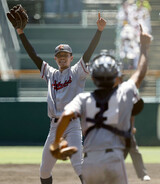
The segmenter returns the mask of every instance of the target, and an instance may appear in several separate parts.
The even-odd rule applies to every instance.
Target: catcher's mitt
[[[62,160],[66,160],[70,157],[75,153],[77,152],[77,148],[73,146],[68,147],[68,144],[66,140],[62,139],[61,140],[58,147],[55,147],[52,143],[50,146],[50,151],[52,155],[53,156],[57,159]]]
[[[7,13],[7,16],[9,20],[12,24],[15,29],[22,29],[22,31],[25,27],[28,21],[28,16],[25,9],[21,6],[23,5],[17,5],[15,6],[11,9],[9,13]]]

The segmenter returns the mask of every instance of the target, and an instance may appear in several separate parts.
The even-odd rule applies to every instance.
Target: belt
[[[57,123],[59,119],[60,118],[54,118],[54,123]],[[71,122],[73,119],[72,117]],[[52,122],[52,119],[51,120]]]
[[[52,122],[52,119],[54,123],[57,123],[59,119],[60,118],[50,118],[50,122]]]
[[[60,118],[55,118],[54,121],[54,123],[57,123],[59,119]]]
[[[113,152],[113,149],[107,149],[106,148],[105,153]],[[84,153],[84,158],[87,157],[87,153]]]

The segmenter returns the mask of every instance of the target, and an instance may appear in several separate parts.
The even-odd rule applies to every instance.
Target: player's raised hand
[[[107,21],[101,17],[100,12],[98,14],[97,26],[99,31],[103,31],[104,27],[105,28]]]
[[[150,46],[148,45],[152,42],[151,41],[152,36],[148,34],[143,32],[143,29],[141,25],[140,26],[140,40],[141,46]]]

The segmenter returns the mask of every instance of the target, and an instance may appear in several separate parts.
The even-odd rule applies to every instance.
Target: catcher
[[[38,56],[26,37],[23,31],[28,21],[28,17],[25,11],[21,5],[17,5],[11,9],[7,16],[10,21],[15,28],[22,42],[22,43],[28,54],[35,64],[41,73],[41,77],[46,81],[48,88],[47,102],[48,104],[48,115],[50,119],[50,129],[44,146],[41,165],[40,170],[40,179],[42,184],[52,184],[52,170],[58,158],[64,160],[70,157],[71,163],[76,173],[79,177],[83,184],[82,173],[82,139],[80,122],[79,118],[72,119],[70,125],[64,133],[63,136],[66,140],[68,142],[69,148],[67,148],[67,143],[63,141],[60,146],[51,147],[51,151],[56,150],[53,152],[54,158],[49,149],[51,144],[54,140],[59,118],[64,110],[64,106],[70,102],[76,95],[83,91],[85,84],[86,79],[89,73],[87,64],[89,61],[95,49],[99,42],[103,29],[105,28],[106,22],[101,16],[98,12],[97,30],[89,46],[82,56],[76,64],[72,66],[70,66],[73,59],[71,47],[67,44],[62,44],[58,45],[55,49],[54,58],[58,66],[58,69],[54,68]],[[77,147],[78,149],[74,148]]]
[[[120,85],[116,86],[118,80],[121,72],[120,69],[113,56],[105,54],[101,54],[94,58],[91,69],[91,73],[94,84],[96,85],[98,89],[91,93],[82,93],[76,96],[69,104],[65,106],[65,110],[60,118],[56,133],[56,137],[52,147],[56,148],[59,144],[60,139],[70,122],[71,118],[81,117],[81,123],[83,134],[85,135],[84,146],[84,161],[82,165],[82,174],[85,184],[128,184],[124,160],[125,140],[131,136],[129,131],[130,125],[130,119],[133,107],[133,106],[139,99],[138,89],[146,74],[148,61],[148,51],[151,39],[150,35],[144,33],[140,26],[141,35],[140,33],[141,52],[138,66],[135,72],[128,81],[124,82]]]

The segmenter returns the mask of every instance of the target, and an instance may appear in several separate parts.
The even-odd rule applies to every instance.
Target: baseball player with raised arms
[[[143,33],[142,29],[140,26],[141,31],[140,38],[141,48],[141,52],[138,66],[135,72],[128,81],[116,86],[119,74],[121,72],[119,67],[115,60],[112,56],[104,54],[99,55],[93,59],[93,63],[91,69],[91,74],[93,81],[98,88],[98,89],[91,93],[79,93],[69,104],[65,106],[65,110],[60,118],[56,133],[56,138],[52,145],[56,151],[59,146],[59,142],[61,137],[69,124],[72,118],[81,117],[81,124],[83,133],[85,137],[84,144],[84,161],[82,165],[82,174],[85,184],[128,184],[127,177],[124,161],[124,152],[125,144],[130,137],[130,119],[133,106],[139,99],[138,89],[146,73],[148,60],[147,57],[149,45],[151,39],[150,35]],[[54,155],[54,149],[53,151],[53,157]]]
[[[53,158],[50,152],[49,148],[50,144],[54,141],[57,125],[58,119],[64,110],[64,106],[70,102],[76,95],[83,91],[85,84],[86,78],[88,74],[87,64],[89,61],[100,39],[102,32],[106,25],[106,21],[101,16],[98,12],[97,28],[98,28],[89,46],[83,55],[80,59],[75,65],[71,67],[70,65],[73,59],[71,47],[67,44],[61,44],[56,47],[55,50],[54,58],[58,66],[58,70],[54,68],[38,56],[26,37],[23,31],[25,24],[23,27],[23,22],[18,26],[21,21],[27,17],[26,12],[22,11],[18,5],[17,7],[13,7],[7,15],[11,23],[15,27],[24,47],[30,57],[36,65],[39,70],[40,70],[42,78],[47,81],[48,89],[47,101],[48,105],[48,115],[51,120],[50,130],[46,141],[44,146],[41,165],[40,170],[40,179],[42,184],[52,184],[52,169],[58,159]],[[75,146],[78,148],[78,152],[71,157],[71,162],[74,169],[83,184],[81,172],[82,160],[82,141],[80,121],[78,117],[77,119],[72,119],[70,125],[66,130],[62,136],[67,140],[69,146]]]

